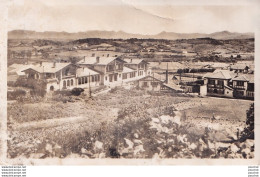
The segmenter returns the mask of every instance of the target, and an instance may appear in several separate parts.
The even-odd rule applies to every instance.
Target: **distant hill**
[[[252,33],[240,33],[224,31],[220,32],[210,33],[212,34],[194,33],[184,33],[166,32],[164,31],[158,34],[154,35],[150,35],[134,34],[128,33],[121,31],[115,32],[117,31],[98,31],[98,30],[82,32],[73,33],[63,32],[54,32],[52,31],[40,32],[25,30],[15,30],[8,32],[8,39],[70,39],[72,40],[86,38],[93,38],[116,39],[120,39],[139,38],[146,39],[150,38],[157,39],[165,39],[172,40],[181,39],[204,38],[208,38],[206,37],[217,39],[239,39],[254,38],[254,34]]]

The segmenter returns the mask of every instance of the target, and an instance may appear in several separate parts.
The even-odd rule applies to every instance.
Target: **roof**
[[[254,75],[252,74],[242,74],[244,75],[239,75],[232,78],[233,81],[246,81],[250,83],[254,83]]]
[[[127,64],[139,64],[145,60],[141,59],[125,59],[123,60],[127,62]]]
[[[106,65],[110,63],[116,59],[123,61],[124,60],[122,60],[117,57],[99,57],[99,61],[97,64],[97,58],[96,56],[94,57],[86,57],[78,62],[78,64],[84,64],[95,65],[93,64],[98,65]]]
[[[210,65],[212,68],[224,68],[229,66],[231,64],[225,63],[221,63],[217,62],[219,63],[214,63]]]
[[[24,75],[26,74],[22,71],[28,69],[34,66],[30,64],[31,65],[19,64],[13,64],[9,66],[8,69],[8,74],[10,71],[10,73],[12,72],[18,75]]]
[[[223,79],[231,79],[234,74],[234,73],[231,72],[227,70],[216,70],[216,71],[212,73],[208,73],[203,76],[204,78],[208,78]]]
[[[40,73],[55,73],[66,67],[72,63],[57,63],[56,62],[55,67],[54,66],[53,68],[54,64],[53,62],[42,62],[42,64],[38,64],[31,67],[27,69],[23,70],[24,71],[30,69],[32,69]]]
[[[235,65],[231,65],[230,68],[233,69],[240,69],[241,70],[246,68],[248,66],[245,64],[233,64]]]
[[[123,69],[123,73],[135,72],[133,71],[136,71],[126,66],[124,66]]]
[[[77,76],[80,77],[92,75],[95,75],[99,74],[99,73],[89,68],[85,67],[80,67],[82,68],[78,68],[76,74],[77,72]]]
[[[149,75],[144,77],[140,79],[139,80],[139,81],[144,80],[148,78],[151,78],[155,80],[156,81],[163,82],[163,81],[155,77]]]
[[[153,73],[152,76],[157,79],[161,81],[165,81],[166,79],[166,75],[165,74],[161,75],[156,73]]]

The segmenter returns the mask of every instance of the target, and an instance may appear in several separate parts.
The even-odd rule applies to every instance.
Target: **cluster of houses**
[[[222,67],[218,68],[213,72],[208,72],[198,80],[198,76],[195,80],[194,74],[183,74],[178,77],[174,75],[172,79],[168,79],[168,64],[167,66],[166,73],[158,74],[152,71],[151,67],[148,67],[149,63],[141,59],[134,58],[122,59],[120,57],[107,55],[97,56],[94,54],[87,56],[76,63],[60,62],[43,62],[33,65],[23,65],[23,69],[18,71],[23,74],[28,79],[43,80],[46,84],[46,91],[49,92],[58,90],[78,88],[92,88],[102,86],[114,87],[115,86],[120,86],[126,83],[135,82],[138,87],[146,90],[157,91],[178,91],[191,93],[195,92],[201,95],[236,98],[254,99],[254,67],[250,65],[235,64],[224,68]]]
[[[250,99],[254,99],[254,75],[252,74],[247,74],[249,73],[245,70],[240,70],[240,68],[236,70],[231,69],[229,70],[217,70],[212,73],[209,73],[204,76],[204,84],[205,85],[201,86],[200,91],[201,95],[215,96],[219,97],[240,98]]]
[[[81,88],[96,87],[102,85],[111,87],[121,85],[124,83],[132,81],[137,80],[151,74],[151,72],[148,68],[148,63],[141,59],[127,59],[123,60],[118,57],[109,55],[100,57],[101,56],[96,56],[93,53],[92,56],[86,57],[80,61],[75,64],[69,63],[43,62],[31,66],[23,71],[28,79],[44,80],[46,83],[46,92],[65,89]]]

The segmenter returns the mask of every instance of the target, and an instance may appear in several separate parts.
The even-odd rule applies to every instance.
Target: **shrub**
[[[20,77],[20,79],[19,77],[15,83],[15,86],[20,87],[18,86],[23,87],[31,88],[30,94],[33,96],[39,96],[44,97],[44,96],[46,93],[46,82],[41,80],[29,79]]]
[[[54,95],[58,95],[67,96],[71,96],[72,94],[70,90],[56,90],[58,91],[54,91]]]
[[[22,97],[26,96],[26,91],[21,89],[19,89],[12,91],[8,91],[7,94],[7,99],[10,100],[16,100],[20,97]]]
[[[71,95],[78,96],[83,92],[84,92],[84,89],[80,88],[73,88],[71,92],[73,94]]]
[[[241,140],[252,139],[254,139],[254,104],[255,103],[251,104],[249,110],[247,112],[246,126],[242,133]]]

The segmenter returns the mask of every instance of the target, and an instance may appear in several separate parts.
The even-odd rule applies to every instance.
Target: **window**
[[[215,80],[211,79],[209,79],[208,83],[212,85],[215,85]]]
[[[86,83],[85,82],[85,77],[82,77],[82,84]]]
[[[92,78],[92,82],[96,81],[95,80],[93,75]]]
[[[85,77],[85,83],[88,83],[88,77]]]
[[[66,69],[64,74],[66,75],[64,76],[68,76],[69,74],[69,68]]]
[[[81,78],[78,78],[78,84],[81,85]]]
[[[113,74],[109,75],[109,82],[112,82],[113,80]]]
[[[218,80],[218,85],[224,86],[222,85],[224,85],[224,81],[222,80]]]
[[[73,86],[73,79],[71,79],[71,86]]]
[[[143,84],[144,87],[147,87],[148,85],[147,81],[146,83],[145,81]]]
[[[150,84],[154,87],[157,87],[158,86],[158,82],[153,82]]]
[[[63,88],[66,88],[66,81],[63,81]]]
[[[107,80],[107,76],[106,75],[105,80]]]
[[[237,81],[237,86],[244,86],[244,82],[242,81]]]
[[[127,79],[127,73],[123,73],[123,79]]]
[[[70,81],[68,79],[67,81],[67,85],[69,88],[70,84]]]

